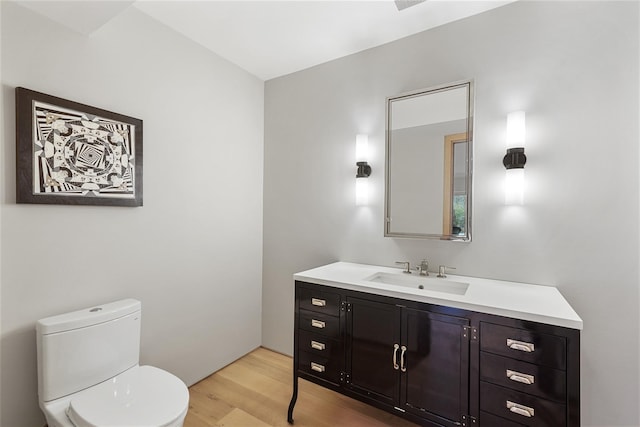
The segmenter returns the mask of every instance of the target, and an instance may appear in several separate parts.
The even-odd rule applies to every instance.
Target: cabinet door
[[[462,414],[468,414],[469,345],[469,341],[463,327],[469,324],[468,319],[405,308],[402,312],[403,337],[402,342],[406,349],[405,356],[402,361],[402,368],[407,369],[401,373],[401,396],[402,408],[421,416],[436,415],[433,419],[443,423],[440,417],[451,421],[455,424],[461,421]]]
[[[394,352],[399,365],[400,323],[400,310],[396,305],[355,298],[348,298],[347,311],[347,387],[365,396],[390,405],[397,405],[399,394],[398,378],[399,368],[395,368],[393,362]],[[394,345],[398,345],[398,349],[394,350]]]

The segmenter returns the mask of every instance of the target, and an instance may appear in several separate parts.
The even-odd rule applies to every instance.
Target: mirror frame
[[[386,115],[385,128],[385,200],[384,223],[384,237],[390,237],[432,239],[465,242],[470,242],[472,233],[472,215],[473,153],[473,133],[475,97],[474,92],[474,81],[470,79],[407,92],[386,98],[385,111]],[[465,213],[466,231],[465,235],[439,234],[431,234],[412,232],[391,232],[390,227],[391,208],[389,191],[390,187],[391,124],[392,115],[391,106],[393,101],[412,98],[459,88],[467,86],[467,123],[466,130],[467,140],[467,163],[466,168],[467,208]],[[447,219],[447,215],[443,215],[443,224]],[[452,193],[448,198],[452,200]],[[448,220],[451,221],[451,213]],[[447,195],[443,196],[447,200]]]

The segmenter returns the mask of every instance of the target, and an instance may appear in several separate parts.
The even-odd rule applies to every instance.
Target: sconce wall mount
[[[366,178],[370,176],[371,174],[371,166],[365,161],[358,161],[357,163],[356,161],[357,169],[356,178]]]
[[[524,147],[517,147],[515,148],[508,148],[506,154],[503,159],[503,165],[507,170],[512,169],[524,168],[527,158],[524,152]]]

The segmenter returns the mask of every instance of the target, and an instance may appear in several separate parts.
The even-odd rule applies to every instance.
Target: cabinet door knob
[[[317,328],[325,328],[325,322],[320,320],[312,319],[311,322],[311,326]]]
[[[510,380],[521,383],[529,385],[533,384],[535,381],[535,377],[532,375],[522,373],[515,371],[510,370],[506,370],[506,375]]]
[[[407,370],[406,366],[405,365],[405,353],[407,349],[407,347],[403,345],[401,348],[401,357],[400,355],[401,368],[400,368],[402,372],[406,372]]]
[[[393,366],[394,370],[398,370],[399,369],[399,365],[397,363],[397,352],[399,348],[399,346],[396,342],[396,344],[394,344],[393,358]]]
[[[535,412],[533,408],[523,405],[509,401],[506,401],[506,406],[509,411],[516,414],[530,418],[533,417]]]
[[[535,351],[535,345],[532,343],[525,342],[511,339],[507,339],[506,341],[506,345],[510,348],[516,350],[525,352],[530,353]]]
[[[323,299],[313,298],[311,300],[312,305],[315,306],[322,307],[326,306],[326,300]]]

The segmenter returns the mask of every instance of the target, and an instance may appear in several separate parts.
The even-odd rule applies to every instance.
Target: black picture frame
[[[131,207],[143,206],[143,120],[24,88],[18,86],[15,90],[16,104],[16,203],[79,205],[126,206]]]

